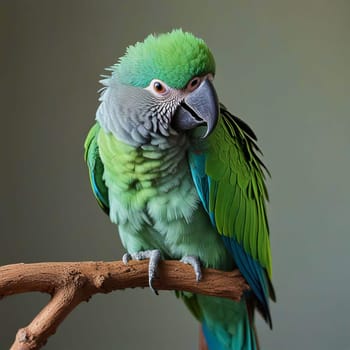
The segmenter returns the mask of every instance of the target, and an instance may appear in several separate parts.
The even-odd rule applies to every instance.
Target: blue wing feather
[[[268,303],[268,297],[269,293],[268,286],[268,282],[264,270],[260,264],[248,254],[238,242],[233,238],[222,236],[222,238],[228,250],[232,252],[237,266],[247,281],[253,292],[260,302],[263,308],[263,312],[270,326],[272,325],[272,322],[269,310]]]

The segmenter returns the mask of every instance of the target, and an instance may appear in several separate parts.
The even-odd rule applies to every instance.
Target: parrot
[[[125,54],[113,65],[106,69],[109,73],[102,76],[99,102],[94,123],[85,140],[85,157],[92,191],[99,205],[117,227],[121,242],[126,251],[122,258],[126,265],[130,259],[149,259],[148,271],[149,285],[154,291],[152,283],[156,277],[159,262],[163,259],[179,260],[192,266],[197,282],[202,278],[202,267],[228,271],[238,268],[250,287],[239,301],[181,291],[175,292],[199,322],[209,350],[253,350],[260,349],[255,327],[255,311],[259,312],[272,329],[269,300],[275,301],[275,292],[271,281],[272,267],[266,204],[268,200],[265,175],[269,173],[260,158],[262,153],[257,144],[256,135],[246,122],[230,113],[218,98],[214,83],[216,65],[214,57],[204,40],[181,29],[174,29],[166,33],[149,35],[143,40],[127,47]]]

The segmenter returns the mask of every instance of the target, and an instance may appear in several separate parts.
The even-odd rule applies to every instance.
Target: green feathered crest
[[[138,42],[134,45],[128,47],[125,55],[121,57],[118,63],[111,67],[113,74],[117,75],[120,82],[124,84],[140,87],[147,87],[153,79],[160,79],[173,88],[179,89],[184,88],[191,78],[211,73],[215,74],[215,62],[211,52],[203,40],[196,37],[192,34],[178,29],[168,33],[157,35],[150,34],[143,42]]]

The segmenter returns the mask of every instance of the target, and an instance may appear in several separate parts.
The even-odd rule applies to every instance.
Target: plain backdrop
[[[124,53],[127,46],[141,40],[150,33],[158,33],[181,27],[205,39],[216,57],[217,71],[215,83],[220,99],[234,113],[249,123],[256,132],[265,155],[264,160],[273,175],[268,184],[271,199],[268,208],[270,222],[275,284],[278,300],[272,307],[274,326],[273,332],[258,318],[258,329],[263,349],[278,350],[310,349],[325,350],[350,350],[349,313],[349,294],[350,290],[349,255],[350,110],[350,3],[346,1],[152,1],[95,1],[11,0],[0,4],[1,136],[0,159],[1,193],[0,264],[47,261],[120,260],[123,251],[116,230],[99,208],[92,195],[83,156],[83,143],[96,112],[100,75]],[[147,289],[122,291],[94,297],[74,310],[49,340],[46,349],[169,349],[197,349],[198,325],[180,301],[170,292],[161,292],[158,298]],[[49,299],[46,294],[26,294],[3,299],[0,303],[0,349],[9,348],[17,329],[26,325]]]

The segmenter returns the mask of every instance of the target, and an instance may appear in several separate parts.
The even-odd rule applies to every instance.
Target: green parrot
[[[91,129],[85,142],[85,154],[92,190],[100,206],[117,226],[121,241],[127,252],[123,257],[124,264],[131,259],[149,259],[149,282],[151,289],[160,259],[177,259],[192,265],[197,280],[201,280],[201,266],[224,270],[239,269],[251,287],[239,303],[227,299],[182,292],[176,293],[200,322],[209,350],[250,350],[259,349],[254,323],[254,314],[256,308],[271,327],[269,299],[276,300],[271,281],[271,258],[268,227],[265,205],[267,194],[263,164],[257,155],[256,135],[246,123],[231,114],[219,101],[213,85],[215,62],[211,52],[203,40],[181,30],[174,30],[168,33],[148,36],[145,40],[127,48],[125,55],[109,69],[112,73],[104,78],[95,124]]]

